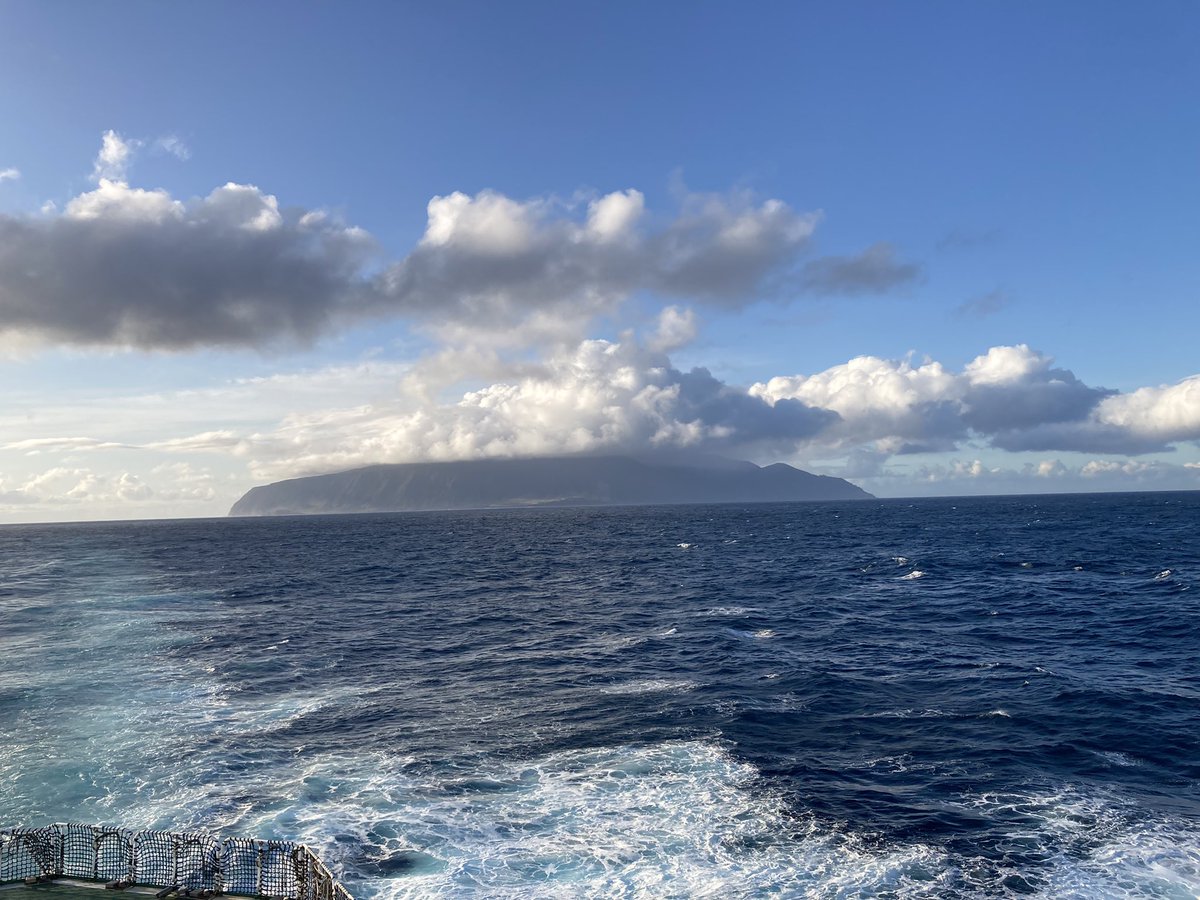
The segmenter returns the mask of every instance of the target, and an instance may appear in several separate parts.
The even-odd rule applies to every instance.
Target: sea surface
[[[0,826],[79,821],[297,839],[311,844],[360,898],[445,897],[1195,897],[1200,895],[1200,492],[785,504],[500,511],[0,527]]]

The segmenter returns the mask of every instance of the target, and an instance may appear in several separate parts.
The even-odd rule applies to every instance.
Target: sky
[[[0,522],[219,516],[254,484],[376,463],[581,453],[716,454],[846,477],[881,497],[1200,488],[1200,58],[1200,7],[1191,2],[1119,3],[365,3],[82,3],[0,0]]]

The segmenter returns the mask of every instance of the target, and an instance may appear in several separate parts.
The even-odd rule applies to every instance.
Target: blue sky
[[[1192,4],[615,4],[88,4],[0,2],[0,174],[0,214],[10,248],[0,258],[0,521],[221,514],[243,489],[268,479],[371,462],[521,453],[688,448],[845,474],[880,495],[1200,487],[1199,255],[1195,252],[1200,204],[1200,11]],[[243,334],[211,324],[207,305],[228,301],[257,323]],[[598,203],[612,195],[622,240],[591,228]],[[237,244],[260,205],[280,233]],[[430,200],[460,195],[446,207],[436,241]],[[106,132],[121,159],[96,164]]]

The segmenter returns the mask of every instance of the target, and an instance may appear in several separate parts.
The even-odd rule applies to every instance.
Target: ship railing
[[[147,830],[137,831],[101,826],[70,823],[34,828],[0,829],[0,884],[64,878],[101,883],[114,887],[148,887],[165,889],[185,897],[231,894],[273,900],[352,900],[351,896],[310,848],[290,841],[224,838],[204,833]]]

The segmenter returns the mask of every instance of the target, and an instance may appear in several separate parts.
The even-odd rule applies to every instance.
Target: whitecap
[[[686,542],[681,542],[676,545],[678,548],[686,550],[691,548],[694,544]]]
[[[898,579],[901,580],[916,580],[925,577],[926,573],[922,570],[914,569],[914,570]]]
[[[699,684],[689,679],[641,679],[609,685],[600,688],[600,693],[612,695],[632,695],[663,692],[682,693],[694,690]]]
[[[1139,765],[1139,761],[1125,754],[1118,751],[1091,751],[1097,756],[1115,766],[1122,767],[1133,767]]]
[[[744,616],[756,611],[757,609],[739,606],[731,607],[713,607],[699,612],[695,615],[710,617]]]
[[[1173,573],[1171,569],[1164,569],[1158,573],[1154,576],[1154,580],[1163,580],[1167,579],[1171,577]]]
[[[901,709],[888,710],[867,714],[865,718],[898,718],[902,719],[915,718],[921,719],[930,718],[944,718],[953,717],[957,714],[936,708],[927,708],[918,710],[913,708],[899,708]]]

